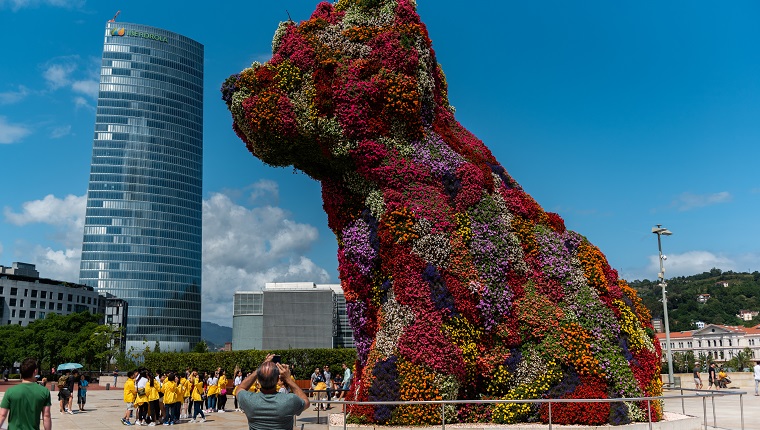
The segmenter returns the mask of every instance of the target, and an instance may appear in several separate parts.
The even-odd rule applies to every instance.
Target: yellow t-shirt
[[[220,390],[225,390],[225,394],[226,394],[227,380],[226,376],[222,375],[224,376],[220,376],[218,382],[219,393],[221,394],[223,392]]]
[[[181,377],[179,386],[181,387],[182,391],[182,396],[183,398],[187,398],[191,396],[192,387],[187,378]]]
[[[158,382],[153,381],[153,385],[151,387],[150,381],[146,387],[146,391],[147,395],[149,401],[159,400],[159,392],[160,388]]]
[[[133,403],[135,400],[137,392],[135,384],[135,380],[131,378],[127,378],[123,390],[123,396],[124,402],[129,403]]]
[[[191,384],[193,385],[192,396],[192,400],[195,401],[201,401],[202,399],[201,394],[202,396],[203,390],[203,383],[200,379],[195,379],[195,381]]]
[[[210,396],[214,395],[219,393],[219,386],[217,385],[213,385],[209,384],[207,387],[207,395]],[[213,380],[213,378],[209,378],[209,380]]]
[[[178,402],[176,388],[177,390],[177,384],[173,381],[167,381],[162,385],[162,390],[164,393],[164,404],[169,405]]]

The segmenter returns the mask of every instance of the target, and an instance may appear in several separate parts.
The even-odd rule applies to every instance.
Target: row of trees
[[[0,327],[0,365],[9,367],[27,357],[33,357],[40,361],[42,369],[49,369],[65,362],[76,362],[82,364],[86,370],[96,370],[107,368],[113,359],[127,360],[114,345],[113,340],[119,336],[110,326],[99,324],[100,316],[85,312],[66,315],[48,314],[45,319],[36,320],[26,326],[16,325],[5,325]]]

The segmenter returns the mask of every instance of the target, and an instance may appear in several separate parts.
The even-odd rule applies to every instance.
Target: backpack
[[[65,376],[61,376],[58,381],[58,387],[59,389],[66,388],[66,385],[68,377],[64,375]]]

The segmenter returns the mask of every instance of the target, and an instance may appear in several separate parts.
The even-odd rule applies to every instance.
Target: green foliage
[[[711,271],[686,277],[678,277],[667,280],[667,291],[670,332],[695,330],[694,322],[701,321],[710,324],[754,326],[760,323],[757,317],[751,321],[744,321],[736,316],[742,309],[760,311],[760,272],[747,273],[723,272],[719,269],[712,269]],[[656,319],[663,316],[662,291],[657,281],[637,280],[628,284],[636,290],[645,305]],[[701,294],[710,294],[710,299],[705,303],[697,303],[697,296]],[[728,287],[721,286],[721,282],[728,282]]]
[[[205,340],[200,341],[194,345],[193,352],[198,353],[203,353],[208,352],[209,349],[207,344]],[[160,350],[155,351],[160,353]]]
[[[290,349],[286,350],[260,351],[256,350],[214,352],[199,353],[195,352],[182,353],[172,352],[161,353],[157,352],[145,354],[144,367],[155,370],[183,370],[187,368],[196,368],[202,371],[209,371],[221,366],[229,375],[238,366],[245,372],[255,370],[265,358],[268,353],[281,355],[283,363],[290,364],[295,379],[309,379],[315,367],[329,365],[334,375],[341,371],[341,364],[345,362],[351,367],[356,359],[356,349]]]
[[[43,369],[66,362],[78,362],[84,365],[86,370],[104,368],[116,352],[109,346],[116,333],[108,326],[99,324],[100,316],[85,312],[66,315],[48,314],[45,319],[33,321],[28,326],[12,325],[0,326],[0,363],[7,366],[16,361],[20,361],[27,357],[33,357],[40,361]]]

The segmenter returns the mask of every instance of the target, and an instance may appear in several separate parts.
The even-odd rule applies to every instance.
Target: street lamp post
[[[673,233],[659,224],[657,226],[652,228],[652,233],[657,235],[659,255],[659,264],[660,270],[658,274],[659,281],[659,285],[662,289],[663,316],[666,339],[666,350],[668,366],[668,382],[670,387],[674,387],[674,380],[672,358],[671,344],[670,339],[669,322],[667,304],[666,288],[667,284],[664,279],[664,271],[663,263],[666,258],[662,253],[661,238],[662,235],[669,236]]]

